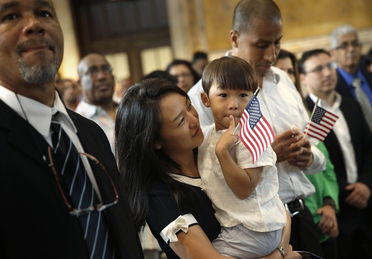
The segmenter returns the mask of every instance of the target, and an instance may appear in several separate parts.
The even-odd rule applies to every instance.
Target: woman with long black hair
[[[187,94],[173,83],[163,79],[149,79],[135,85],[129,89],[118,110],[116,124],[116,146],[119,169],[123,177],[124,185],[128,195],[137,231],[147,222],[152,232],[169,259],[176,258],[227,258],[217,253],[210,242],[220,233],[220,226],[214,215],[214,211],[210,201],[200,187],[201,182],[197,166],[197,147],[203,142],[203,136],[196,111],[192,106]],[[273,258],[282,258],[280,251],[275,251],[268,257]],[[286,228],[284,236],[288,239],[290,229]]]

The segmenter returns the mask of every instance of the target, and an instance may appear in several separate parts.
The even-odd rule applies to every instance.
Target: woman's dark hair
[[[115,134],[116,138],[116,148],[119,170],[123,179],[125,189],[129,196],[129,203],[134,219],[135,225],[138,231],[144,224],[149,208],[147,192],[151,183],[158,181],[165,183],[173,194],[180,208],[191,208],[195,202],[193,193],[188,186],[173,179],[169,174],[171,172],[177,173],[181,170],[180,166],[174,161],[161,149],[154,149],[154,142],[160,137],[161,125],[160,109],[159,105],[161,100],[166,96],[173,93],[189,98],[187,94],[174,83],[168,80],[156,78],[157,79],[147,79],[132,86],[127,92],[119,106],[116,118]]]
[[[237,89],[250,91],[254,92],[257,88],[258,84],[254,70],[249,63],[242,59],[238,57],[230,56],[225,56],[214,60],[207,65],[203,73],[202,78],[202,84],[204,92],[208,95],[212,84],[217,84],[219,88],[224,89]]]
[[[200,79],[200,77],[197,72],[193,69],[192,65],[189,61],[180,59],[175,59],[167,66],[166,70],[169,74],[170,69],[174,66],[183,65],[187,67],[192,75],[194,80],[193,83],[196,84]]]

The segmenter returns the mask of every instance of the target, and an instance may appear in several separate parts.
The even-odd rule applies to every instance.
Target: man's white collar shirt
[[[357,180],[357,167],[356,160],[349,129],[345,118],[340,108],[341,102],[342,102],[342,98],[340,94],[336,93],[336,99],[332,106],[320,99],[318,105],[319,106],[339,116],[339,118],[334,125],[333,130],[340,144],[341,149],[344,158],[347,176],[348,183],[355,183]],[[318,97],[310,93],[309,96],[313,101],[315,104],[318,98]]]

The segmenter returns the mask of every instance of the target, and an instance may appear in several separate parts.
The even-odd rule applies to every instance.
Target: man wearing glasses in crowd
[[[341,95],[353,98],[357,100],[361,106],[361,108],[370,130],[372,133],[372,74],[367,72],[361,65],[360,62],[362,46],[359,40],[358,33],[356,29],[349,25],[345,25],[335,28],[330,36],[331,44],[331,53],[338,66],[337,71],[338,80],[336,89]]]
[[[115,88],[115,81],[111,66],[107,60],[102,54],[92,53],[83,57],[78,66],[79,82],[82,88],[83,98],[84,98],[76,108],[76,112],[96,122],[104,131],[109,139],[112,150],[114,151],[114,133],[117,104],[113,101],[113,96]]]
[[[0,155],[0,193],[2,209],[0,224],[0,258],[67,258],[71,259],[100,258],[143,258],[142,251],[131,217],[126,196],[122,193],[115,161],[104,133],[96,124],[65,108],[55,89],[55,76],[63,56],[63,35],[51,0],[0,0]]]
[[[371,231],[368,227],[368,219],[366,213],[366,208],[371,195],[372,181],[372,136],[362,114],[360,107],[356,101],[346,96],[342,96],[335,91],[337,81],[336,66],[332,61],[330,53],[323,49],[315,49],[304,52],[299,62],[299,66],[302,85],[306,87],[309,93],[306,99],[306,103],[311,111],[319,98],[318,105],[326,110],[338,115],[339,117],[332,130],[324,141],[330,156],[336,175],[339,188],[339,202],[340,210],[338,215],[339,235],[337,241],[337,256],[333,250],[334,256],[328,258],[372,258],[370,246],[372,244]],[[327,204],[329,212],[321,214],[327,217],[320,226],[323,232],[332,237],[337,237],[337,222],[335,216],[335,208],[328,200]],[[332,253],[331,247],[335,247],[331,239],[323,244],[323,249],[328,250],[328,254]]]

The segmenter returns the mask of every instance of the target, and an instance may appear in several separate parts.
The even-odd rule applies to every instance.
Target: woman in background
[[[179,87],[186,92],[187,92],[199,81],[200,77],[197,73],[192,67],[191,63],[189,61],[178,59],[176,59],[171,62],[167,67],[166,71],[171,75],[177,78],[177,82],[178,80],[177,86]]]

